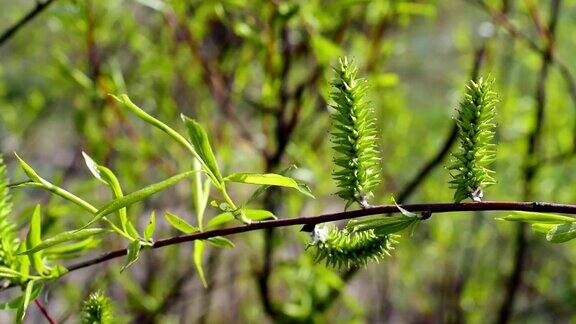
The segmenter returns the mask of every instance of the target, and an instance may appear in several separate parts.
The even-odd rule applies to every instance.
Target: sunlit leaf
[[[136,262],[139,256],[141,249],[142,245],[140,241],[141,240],[134,240],[128,245],[127,252],[127,257],[126,264],[121,268],[120,272],[122,272]]]
[[[170,225],[181,232],[185,233],[186,234],[191,234],[196,233],[200,231],[197,227],[193,226],[183,219],[169,212],[165,212],[164,216]]]
[[[188,172],[181,173],[165,180],[148,186],[144,188],[114,200],[100,209],[98,211],[90,222],[82,228],[86,228],[103,217],[118,210],[129,206],[136,202],[141,201],[156,193],[164,190],[193,175],[196,171],[186,171]]]
[[[89,229],[74,230],[61,233],[54,236],[50,238],[44,240],[39,244],[30,249],[18,253],[17,255],[28,254],[43,250],[56,245],[71,241],[85,239],[92,236],[110,232],[110,231],[105,229],[99,228],[87,228]]]
[[[217,247],[224,248],[233,248],[234,246],[233,241],[232,243],[229,239],[219,236],[215,236],[217,237],[213,237],[206,240],[209,243]]]
[[[155,231],[156,222],[155,217],[155,211],[152,211],[147,225],[144,231],[144,238],[147,240],[151,240]]]
[[[205,275],[202,263],[202,259],[204,251],[204,241],[200,240],[196,240],[194,243],[194,253],[193,258],[196,269],[205,289],[208,286]]]
[[[182,115],[182,119],[186,126],[190,140],[195,150],[200,157],[203,163],[208,169],[208,171],[214,176],[218,183],[222,183],[222,177],[219,169],[217,163],[216,159],[209,141],[208,135],[202,126],[194,120]]]

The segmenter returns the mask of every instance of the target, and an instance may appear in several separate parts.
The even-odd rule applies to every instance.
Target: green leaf
[[[233,248],[235,245],[229,240],[228,239],[221,236],[215,236],[217,237],[213,237],[206,240],[209,243],[217,247],[224,248]]]
[[[207,133],[201,125],[194,120],[189,118],[184,115],[180,115],[186,126],[190,140],[194,149],[200,157],[201,161],[207,169],[208,173],[213,175],[214,179],[217,180],[216,186],[222,183],[222,176],[218,167],[215,156],[211,147]]]
[[[250,173],[236,173],[225,177],[223,181],[230,182],[263,185],[279,186],[291,188],[295,189],[304,194],[309,196],[314,197],[310,192],[308,188],[300,185],[297,181],[289,177],[283,176],[278,174],[270,173],[266,174]]]
[[[118,199],[124,196],[121,186],[117,178],[113,172],[109,169],[103,166],[99,165],[91,158],[84,152],[82,152],[87,165],[92,174],[99,180],[108,186],[112,192],[114,198]],[[118,214],[120,221],[121,226],[123,231],[127,230],[126,226],[128,221],[127,218],[127,212],[126,208],[122,208],[118,210]],[[135,236],[131,234],[135,239],[138,235]]]
[[[547,241],[554,243],[561,243],[569,241],[576,238],[576,222],[572,222],[570,223],[560,224],[555,226],[547,233],[546,237]]]
[[[193,148],[187,140],[181,135],[176,131],[167,125],[147,113],[139,107],[133,103],[130,99],[126,94],[122,94],[117,97],[113,95],[109,95],[112,97],[134,113],[137,117],[166,133],[176,141],[184,146],[189,150],[196,155],[196,153]]]
[[[420,221],[420,218],[411,216],[403,216],[394,216],[390,217],[380,216],[371,217],[366,219],[358,220],[351,220],[347,225],[348,229],[354,232],[370,231],[373,230],[375,235],[382,236],[392,234],[403,230]]]
[[[193,258],[196,269],[204,287],[207,288],[207,282],[205,276],[205,275],[202,264],[202,259],[204,251],[204,241],[200,240],[196,240],[194,243],[194,254]]]
[[[30,249],[41,244],[41,209],[39,204],[37,204],[32,215],[29,229],[26,241],[26,248]],[[41,275],[44,271],[44,267],[41,250],[33,253],[29,253],[28,256],[32,265],[36,271]]]
[[[134,240],[128,245],[127,252],[127,261],[125,265],[121,268],[120,272],[122,272],[136,262],[139,256],[141,249],[142,245],[140,240]]]
[[[546,237],[546,236],[550,230],[556,226],[555,224],[539,223],[535,223],[531,225],[532,229],[536,234]]]
[[[1,266],[0,267],[0,277],[5,278],[16,278],[27,277],[27,274],[23,274],[13,269],[7,267]]]
[[[29,178],[33,181],[38,183],[42,183],[43,179],[36,173],[34,169],[18,156],[18,154],[14,153],[21,167]]]
[[[200,232],[199,228],[193,226],[183,219],[169,212],[165,212],[164,216],[170,225],[181,232],[185,233],[186,234],[191,234],[195,233]]]
[[[36,299],[40,292],[44,284],[42,284],[31,279],[27,284],[22,297],[20,305],[19,305],[16,317],[16,323],[22,323],[27,309],[29,305],[30,301]]]
[[[153,184],[134,192],[114,200],[100,209],[98,211],[90,222],[82,228],[86,228],[103,217],[120,209],[132,205],[132,204],[145,199],[154,194],[164,190],[193,175],[197,171],[186,171],[188,172],[181,173],[158,183]]]
[[[149,221],[144,231],[144,238],[147,240],[151,240],[155,231],[155,223],[156,225],[155,216],[155,211],[152,211],[150,216]]]
[[[276,219],[276,216],[272,213],[266,210],[242,209],[244,213],[247,217],[253,221],[258,221],[270,219]],[[213,218],[208,222],[208,227],[211,228],[217,227],[221,225],[229,222],[235,219],[234,215],[230,212],[226,212],[219,214]]]
[[[82,155],[85,161],[85,163],[89,170],[93,175],[94,177],[100,181],[105,184],[107,184],[107,183],[103,178],[101,174],[99,169],[99,165],[88,155],[83,151],[82,150]]]
[[[518,211],[498,219],[503,220],[521,222],[525,222],[533,224],[535,223],[558,224],[570,222],[576,222],[576,218],[567,216],[551,214],[546,213],[524,212]]]
[[[99,228],[90,228],[88,229],[74,230],[61,233],[54,236],[48,239],[44,240],[39,244],[30,249],[17,253],[20,255],[28,254],[43,250],[56,245],[75,240],[80,240],[85,239],[92,236],[110,232],[110,231],[105,229]]]

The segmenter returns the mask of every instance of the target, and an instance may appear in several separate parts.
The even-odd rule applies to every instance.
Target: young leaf
[[[92,236],[110,232],[110,231],[105,229],[99,228],[90,228],[88,229],[74,230],[61,233],[54,236],[48,239],[44,240],[39,244],[30,249],[23,251],[18,253],[18,255],[24,255],[37,252],[59,244],[75,240],[80,240],[85,239]]]
[[[94,176],[99,180],[108,186],[111,190],[114,198],[117,199],[122,198],[124,195],[122,189],[118,180],[114,173],[109,169],[103,166],[99,165],[91,158],[84,152],[82,152],[86,163],[89,169]],[[123,232],[127,230],[127,212],[126,208],[122,208],[118,210],[118,214],[120,221]],[[135,239],[138,235],[135,236],[131,234]]]
[[[521,222],[525,222],[533,224],[535,223],[558,224],[570,222],[576,222],[576,218],[567,216],[544,213],[525,212],[520,211],[514,212],[506,216],[498,219],[503,220]]]
[[[266,174],[250,173],[236,173],[223,178],[225,182],[231,182],[262,185],[279,186],[286,187],[295,189],[304,194],[310,197],[313,197],[308,188],[300,185],[297,181],[289,177],[283,176],[278,174],[270,173]]]
[[[100,181],[105,184],[107,184],[107,183],[103,178],[99,170],[99,165],[88,155],[83,151],[82,150],[82,155],[85,161],[85,163],[89,170],[93,175],[94,177]]]
[[[151,240],[155,231],[155,222],[156,224],[155,217],[155,211],[152,211],[150,216],[149,221],[144,231],[144,238],[147,240]]]
[[[566,223],[557,225],[552,228],[546,235],[547,241],[554,243],[561,243],[569,241],[576,238],[576,222],[572,222],[570,223]]]
[[[103,217],[120,209],[131,205],[136,202],[141,201],[156,193],[164,190],[193,175],[196,171],[186,171],[188,172],[181,173],[158,183],[153,184],[122,197],[114,200],[99,210],[98,211],[90,222],[82,228],[86,228]]]
[[[40,292],[44,284],[34,281],[35,280],[30,280],[25,287],[23,295],[17,310],[16,321],[18,323],[22,323],[27,309],[29,305],[30,301],[36,299]]]
[[[18,154],[14,153],[21,167],[29,178],[34,182],[41,183],[44,181],[35,171],[34,169],[18,156]]]
[[[222,183],[222,176],[218,167],[215,156],[212,149],[206,132],[202,126],[194,120],[187,117],[181,114],[182,121],[183,120],[188,131],[189,137],[192,144],[195,150],[200,157],[202,163],[206,166],[208,170],[214,177],[217,181],[216,185]]]
[[[26,240],[26,246],[29,250],[36,246],[41,245],[41,211],[40,206],[41,205],[37,204],[32,215],[30,223],[30,228]],[[36,252],[28,254],[30,262],[36,271],[41,275],[44,271],[44,267],[41,250]]]
[[[276,219],[276,216],[272,213],[266,210],[243,209],[244,214],[253,221],[258,221],[270,219]],[[219,214],[210,220],[207,225],[209,228],[213,228],[229,222],[235,220],[234,215],[230,212],[226,212]]]
[[[194,243],[194,254],[193,258],[196,269],[205,289],[208,286],[202,264],[202,258],[204,250],[204,241],[200,240],[196,240]]]
[[[196,154],[193,148],[187,140],[181,135],[176,131],[170,127],[159,120],[155,118],[150,115],[133,103],[130,99],[126,94],[123,94],[118,96],[110,95],[113,98],[124,105],[124,106],[130,110],[139,118],[153,126],[161,130],[167,134],[179,143],[184,146],[193,153]]]
[[[176,229],[186,234],[191,234],[196,233],[200,231],[197,227],[193,226],[187,222],[183,219],[169,212],[165,212],[164,216],[170,225]]]
[[[213,237],[206,240],[209,243],[217,247],[224,248],[233,248],[234,246],[233,242],[232,242],[228,239],[221,236],[215,236],[217,237]]]
[[[136,262],[139,256],[141,249],[142,245],[140,241],[141,240],[134,240],[128,245],[127,252],[127,260],[125,265],[121,268],[120,272],[122,272]]]

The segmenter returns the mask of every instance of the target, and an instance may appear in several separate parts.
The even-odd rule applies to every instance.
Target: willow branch
[[[303,225],[308,226],[329,222],[353,219],[366,216],[401,213],[399,207],[414,213],[422,213],[422,219],[428,219],[432,214],[475,211],[520,211],[544,213],[557,213],[571,215],[576,215],[576,205],[544,202],[509,202],[487,201],[485,202],[451,203],[425,203],[397,205],[381,205],[363,209],[318,215],[254,222],[248,225],[212,230],[168,238],[157,241],[151,246],[145,249],[157,249],[173,245],[207,239],[219,236],[226,236],[266,229]],[[127,248],[105,253],[97,257],[67,266],[68,273],[127,255]],[[7,288],[0,288],[0,292]]]
[[[35,18],[39,14],[47,8],[51,4],[57,0],[48,0],[44,2],[38,1],[35,7],[24,16],[20,20],[10,27],[4,31],[0,37],[0,47],[3,45],[12,37],[24,26]]]
[[[399,208],[395,205],[381,205],[365,209],[311,216],[255,222],[248,225],[213,230],[169,238],[157,241],[152,245],[151,249],[156,249],[172,245],[199,240],[203,240],[218,236],[225,236],[265,229],[302,225],[312,225],[335,221],[352,219],[372,215],[400,213]],[[441,213],[475,211],[523,211],[547,213],[558,213],[576,215],[576,205],[541,202],[482,202],[478,203],[451,203],[411,204],[401,205],[401,207],[411,212],[430,213],[434,214]],[[127,249],[123,249],[106,253],[96,258],[77,263],[68,267],[69,272],[87,267],[126,255]]]

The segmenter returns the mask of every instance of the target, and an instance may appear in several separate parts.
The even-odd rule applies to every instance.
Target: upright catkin
[[[349,62],[347,58],[342,58],[335,69],[336,75],[332,82],[331,98],[333,102],[330,106],[336,110],[332,115],[333,129],[331,135],[332,147],[335,153],[334,160],[336,167],[332,175],[337,184],[339,190],[336,194],[346,201],[346,208],[355,202],[359,203],[362,207],[366,207],[368,198],[372,195],[372,190],[380,183],[379,154],[377,147],[377,140],[375,122],[372,111],[366,98],[367,85],[366,80],[357,78],[357,68]]]
[[[498,101],[496,93],[492,89],[493,81],[481,78],[476,81],[470,81],[466,89],[466,93],[460,103],[456,120],[460,149],[452,155],[451,163],[447,167],[453,179],[450,182],[451,188],[455,189],[454,201],[459,202],[467,198],[480,202],[483,197],[485,188],[497,182],[493,177],[494,171],[488,168],[494,160],[496,154],[495,144],[493,143],[495,131],[495,106]]]

